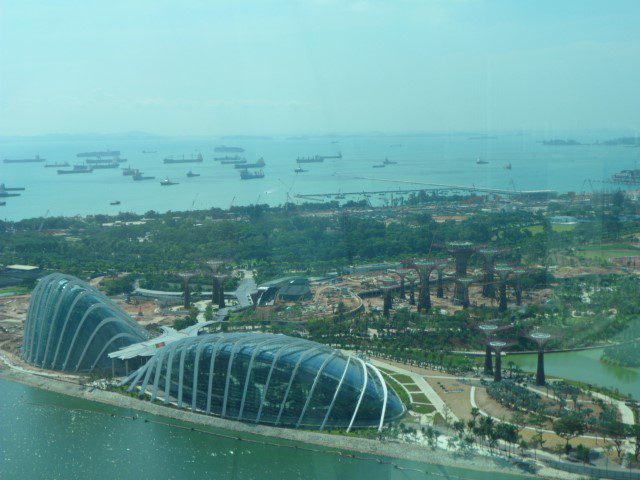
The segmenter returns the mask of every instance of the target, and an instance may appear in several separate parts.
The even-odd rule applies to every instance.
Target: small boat
[[[73,169],[71,170],[57,170],[58,175],[59,174],[73,174],[88,173],[92,173],[94,169],[86,165],[74,165]]]
[[[264,174],[262,170],[251,172],[245,169],[246,170],[241,170],[240,175],[241,179],[244,180],[253,179],[264,178]]]
[[[299,167],[294,170],[295,173],[304,173],[309,171]]]
[[[489,162],[485,160],[483,160],[479,158],[477,158],[476,163],[477,165],[481,165],[488,164]]]
[[[383,162],[384,165],[393,165],[398,163],[399,162],[388,160],[390,159],[386,158],[385,159]]]
[[[153,180],[157,177],[153,176],[144,176],[142,171],[137,174],[132,176],[132,179],[135,181]]]
[[[511,170],[512,168],[512,166],[510,162],[508,163],[503,167],[507,170]]]
[[[168,177],[166,178],[160,182],[161,186],[168,186],[175,185],[179,184],[176,182],[172,182]]]
[[[110,205],[119,205],[122,203],[118,200],[112,202],[110,202]]]
[[[6,201],[1,201],[0,204],[0,206],[4,206],[6,205]]]
[[[64,167],[68,167],[70,166],[68,162],[65,162],[61,163],[48,163],[44,165],[46,169],[47,168],[52,168],[59,167],[57,168]]]
[[[190,170],[191,171],[188,171],[186,175],[189,178],[198,177],[201,175],[197,173],[195,173]]]

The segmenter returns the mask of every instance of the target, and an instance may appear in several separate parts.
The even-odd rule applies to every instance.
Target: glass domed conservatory
[[[224,418],[268,425],[313,429],[381,427],[386,423],[405,415],[405,407],[375,366],[359,358],[311,341],[282,335],[259,333],[219,333],[198,335],[199,328],[191,328],[178,332],[172,329],[171,335],[150,339],[144,329],[96,289],[74,277],[62,274],[52,274],[41,279],[32,294],[25,326],[22,356],[27,363],[43,368],[74,373],[102,372],[126,376],[120,383],[141,397]],[[129,361],[141,367],[129,374]]]
[[[86,283],[72,276],[56,273],[41,278],[32,294],[25,324],[22,357],[28,364],[49,369],[70,372],[112,371],[113,365],[108,353],[144,340],[148,337],[145,329],[141,327],[123,311],[97,290]],[[123,365],[118,365],[116,373],[121,373]]]
[[[230,419],[281,426],[321,429],[328,428],[382,427],[384,423],[397,419],[405,413],[405,408],[392,389],[388,387],[377,368],[357,357],[349,356],[331,348],[311,341],[280,335],[257,333],[218,333],[183,339],[160,350],[142,367],[127,378],[123,383],[129,385],[129,391],[138,391],[139,396],[147,396],[153,401],[158,399],[185,408]]]

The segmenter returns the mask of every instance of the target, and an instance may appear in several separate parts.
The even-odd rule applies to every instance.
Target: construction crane
[[[50,212],[50,210],[48,209],[45,214],[42,221],[39,226],[38,230],[37,230],[39,234],[42,230],[44,225],[44,223]]]

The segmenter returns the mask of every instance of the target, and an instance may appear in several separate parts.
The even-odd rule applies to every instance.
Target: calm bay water
[[[136,421],[119,418],[136,412],[50,393],[0,379],[0,478],[5,479],[94,479],[163,479],[206,478],[251,480],[312,479],[408,479],[441,478],[448,474],[453,479],[503,480],[522,479],[526,477],[477,472],[404,461],[393,461],[404,467],[411,467],[440,474],[435,475],[399,470],[391,466],[362,460],[343,458],[327,452],[316,453],[248,443],[144,422],[145,418],[183,425],[187,424],[145,414]],[[87,409],[116,416],[74,411],[69,409]],[[238,434],[209,429],[236,436]]]
[[[0,208],[0,218],[15,220],[28,217],[104,213],[159,211],[197,209],[256,203],[283,204],[288,195],[328,192],[359,192],[365,190],[396,190],[400,188],[421,188],[402,182],[412,181],[507,189],[554,189],[560,191],[588,191],[592,188],[584,181],[593,180],[595,187],[621,169],[633,168],[640,154],[638,148],[610,147],[585,145],[568,147],[544,146],[538,142],[550,135],[506,135],[480,140],[465,135],[400,137],[382,136],[360,136],[335,139],[328,137],[225,140],[212,138],[204,139],[103,140],[53,141],[48,140],[0,141],[0,159],[32,157],[38,154],[49,162],[78,163],[77,152],[112,149],[120,151],[129,162],[121,165],[142,169],[146,175],[155,175],[157,180],[138,182],[123,176],[120,169],[97,170],[90,174],[58,175],[55,168],[44,168],[43,164],[0,164],[0,181],[9,186],[23,186],[28,189],[19,197],[8,198],[6,206]],[[266,162],[264,179],[241,181],[237,170],[231,165],[221,165],[213,160],[215,145],[223,144],[243,146],[248,161],[252,162],[263,156]],[[296,156],[331,155],[342,151],[343,159],[327,159],[324,163],[303,165],[309,172],[294,174]],[[162,159],[168,156],[188,156],[200,152],[205,156],[202,164],[163,164]],[[618,136],[611,132],[573,137],[586,143]],[[386,157],[399,163],[383,168],[372,168]],[[180,185],[161,187],[159,183],[166,176]],[[196,178],[185,177],[189,169],[202,175]],[[487,165],[475,165],[476,157],[489,161]],[[370,199],[381,203],[382,198],[375,196]],[[512,170],[503,168],[510,161]],[[109,205],[118,199],[121,205]],[[144,150],[158,153],[145,154]]]
[[[619,367],[608,365],[600,361],[602,349],[545,354],[545,370],[546,374],[597,385],[618,390],[622,393],[631,395],[636,399],[640,399],[640,369]],[[512,361],[527,371],[535,371],[537,366],[537,354],[531,355],[512,355],[507,357],[508,361]]]

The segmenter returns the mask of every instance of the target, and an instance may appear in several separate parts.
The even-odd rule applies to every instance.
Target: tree
[[[629,426],[629,433],[633,440],[634,448],[634,457],[637,462],[640,458],[640,425],[637,424]]]
[[[569,447],[570,440],[583,434],[584,433],[585,425],[583,419],[573,413],[559,418],[553,424],[553,431],[559,436],[565,440],[565,448]]]
[[[211,304],[208,304],[205,309],[204,313],[204,317],[206,321],[210,321],[213,320],[213,308]]]
[[[590,461],[591,449],[587,447],[582,444],[578,444],[575,451],[576,457],[580,460],[585,464],[590,463]]]
[[[614,420],[609,422],[604,425],[604,430],[611,439],[614,444],[617,454],[618,458],[622,458],[622,450],[627,433],[627,429],[625,424],[616,420]]]

